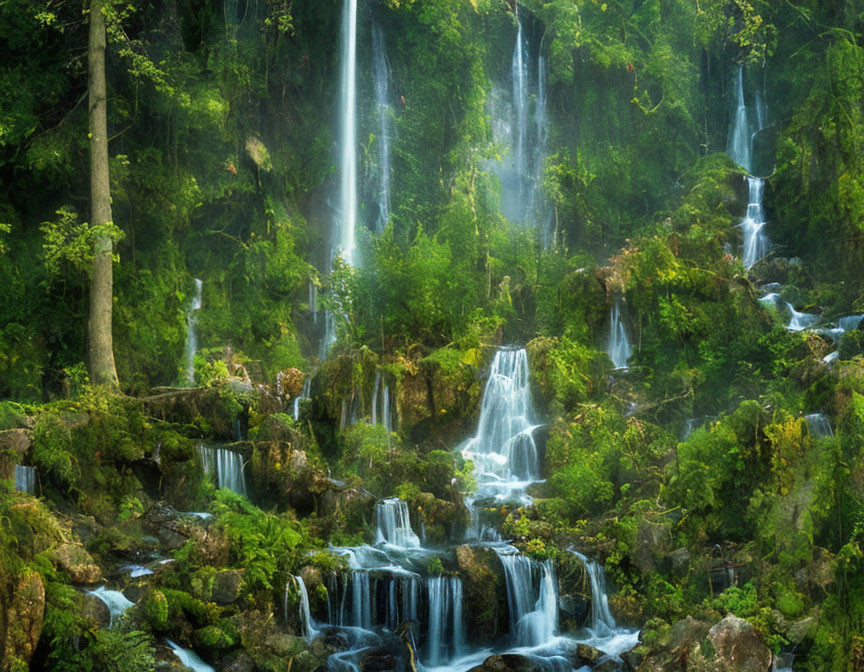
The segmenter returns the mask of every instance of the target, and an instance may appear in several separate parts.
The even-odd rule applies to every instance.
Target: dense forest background
[[[77,0],[0,1],[0,397],[1,463],[23,459],[41,474],[39,503],[0,484],[0,577],[8,614],[23,577],[41,576],[45,620],[30,647],[6,644],[5,669],[147,669],[154,636],[193,639],[209,661],[243,648],[261,669],[282,669],[287,662],[229,618],[280,609],[285,575],[304,563],[304,553],[355,538],[370,522],[348,506],[318,506],[326,473],[353,480],[378,497],[397,494],[425,511],[428,532],[444,541],[459,525],[460,487],[471,489],[470,472],[451,449],[474,430],[484,375],[495,345],[527,345],[545,442],[545,482],[534,509],[501,511],[503,530],[538,558],[553,557],[576,538],[602,558],[616,590],[615,613],[643,629],[642,669],[683,670],[674,625],[689,616],[708,623],[731,612],[748,620],[775,651],[796,650],[796,670],[854,670],[864,663],[864,331],[849,330],[837,344],[818,330],[794,331],[760,300],[759,285],[781,282],[785,301],[827,323],[864,310],[864,4],[837,0],[521,0],[521,26],[547,65],[549,125],[538,192],[543,204],[528,222],[505,217],[507,190],[496,169],[507,151],[493,129],[495,97],[510,86],[517,6],[507,0],[372,0],[359,2],[360,222],[356,263],[329,262],[339,198],[340,0],[155,0],[106,3],[110,172],[114,225],[114,353],[122,396],[88,384],[87,322],[94,230],[89,224],[88,8]],[[75,531],[99,565],[108,566],[137,544],[142,515],[158,499],[212,510],[231,550],[222,556],[193,534],[163,588],[148,587],[133,630],[95,629],[75,601],[70,579],[49,555]],[[749,102],[758,90],[770,117],[754,142],[754,172],[766,177],[765,201],[772,252],[749,270],[740,262],[740,221],[748,207],[746,173],[726,155],[740,67]],[[391,95],[392,187],[388,221],[377,220],[378,128],[373,87],[373,24],[384,34]],[[248,502],[214,490],[196,461],[195,440],[243,441],[256,482]],[[215,568],[246,567],[245,602],[216,612],[196,578]],[[611,306],[623,296],[634,350],[628,375],[613,374],[606,351]],[[366,422],[376,370],[394,382],[399,420],[391,436]],[[193,403],[162,398],[187,382],[184,355],[196,278],[202,280]],[[155,457],[162,458],[157,496],[136,465]],[[712,566],[739,571],[733,585],[715,594]],[[323,358],[324,310],[336,315],[336,341]],[[830,436],[816,436],[804,418],[821,412],[834,426]],[[287,412],[315,372],[300,420]],[[303,449],[311,464],[286,472],[287,454]],[[92,535],[79,535],[80,517],[94,521]],[[11,620],[0,616],[0,636],[12,632]]]

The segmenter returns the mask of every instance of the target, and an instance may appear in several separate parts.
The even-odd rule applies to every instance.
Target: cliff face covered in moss
[[[10,0],[0,10],[0,670],[330,670],[337,672],[448,670],[845,671],[864,666],[864,256],[864,12],[856,3],[651,0],[159,0],[105,3],[107,104],[112,224],[94,224],[91,206],[90,2]],[[119,387],[94,385],[89,327],[94,260],[106,235],[113,245],[113,351]]]

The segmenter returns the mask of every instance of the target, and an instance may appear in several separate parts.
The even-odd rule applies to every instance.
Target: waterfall
[[[107,606],[110,616],[109,627],[113,626],[115,617],[121,616],[130,608],[135,604],[130,601],[119,591],[107,590],[103,585],[95,590],[87,592],[100,600]]]
[[[736,109],[730,129],[727,142],[727,154],[739,165],[749,173],[752,167],[752,135],[747,106],[745,101],[743,81],[743,66],[739,66],[735,82],[736,104]]]
[[[537,226],[543,244],[548,245],[552,241],[551,222],[551,210],[541,188],[545,164],[549,122],[548,118],[546,81],[547,77],[545,56],[537,49],[535,67],[531,43],[526,34],[525,23],[520,15],[520,8],[517,2],[515,8],[516,31],[515,42],[511,59],[509,90],[509,104],[505,103],[504,87],[495,92],[490,102],[490,114],[492,121],[493,140],[504,145],[508,153],[490,166],[501,182],[501,212],[509,221]]]
[[[740,225],[743,235],[743,241],[742,262],[746,269],[750,269],[761,259],[767,255],[770,249],[770,242],[765,233],[766,224],[763,205],[764,179],[747,176],[749,199],[746,215]]]
[[[173,651],[176,656],[184,666],[193,670],[193,672],[215,672],[214,668],[203,661],[195,652],[181,647],[172,641],[166,639],[166,641]]]
[[[462,453],[465,458],[474,461],[478,497],[495,496],[500,499],[516,498],[527,503],[530,499],[524,493],[524,487],[540,478],[540,464],[538,451],[534,438],[533,406],[531,396],[529,366],[525,349],[501,348],[496,353],[484,391],[477,434],[463,445]]]
[[[302,577],[294,575],[293,579],[299,592],[300,604],[300,619],[304,638],[308,640],[313,638],[318,634],[313,620],[311,614],[308,592]],[[291,582],[287,582],[285,590],[285,599],[284,612],[287,621],[287,610],[289,589]]]
[[[383,377],[381,370],[376,370],[376,375],[373,386],[371,414],[371,421],[373,425],[381,424],[386,428],[388,432],[393,432],[393,412],[390,388],[390,384]]]
[[[353,264],[355,251],[355,233],[358,203],[357,198],[357,144],[356,121],[356,80],[357,58],[357,0],[344,0],[344,18],[342,32],[342,73],[340,101],[341,105],[340,192],[340,211],[337,232],[334,243],[334,256],[339,253],[347,263]]]
[[[541,564],[521,554],[513,547],[506,544],[493,546],[504,568],[510,622],[511,638],[516,646],[539,646],[553,639],[558,626],[557,589],[557,579],[552,562],[548,560]]]
[[[201,279],[194,279],[195,288],[195,292],[187,309],[187,334],[184,358],[186,377],[186,381],[189,386],[194,386],[194,357],[197,351],[197,335],[196,330],[198,322],[198,313],[202,306],[202,292],[203,284]]]
[[[808,329],[818,322],[820,316],[812,314],[797,311],[792,304],[784,300],[781,295],[775,292],[770,292],[759,299],[760,302],[773,308],[779,312],[786,312],[789,316],[789,320],[785,328],[790,331],[802,331]]]
[[[304,382],[300,395],[293,400],[292,411],[293,418],[296,422],[300,417],[301,403],[305,400],[311,399],[311,387],[313,376],[311,375],[307,375]]]
[[[627,330],[622,313],[622,307],[623,299],[617,298],[610,311],[610,320],[609,337],[607,347],[607,353],[616,370],[628,368],[628,361],[632,354],[632,347],[630,343]]]
[[[372,31],[373,61],[373,71],[376,107],[379,125],[378,152],[378,214],[375,228],[379,233],[383,231],[390,217],[392,117],[393,113],[390,90],[390,73],[386,56],[386,46],[382,29],[377,24],[373,24]]]
[[[313,318],[313,324],[317,326],[318,322],[318,287],[310,280],[308,290],[309,291],[308,306]]]
[[[460,579],[453,577],[436,577],[428,579],[428,603],[429,609],[426,653],[427,665],[437,667],[450,659],[462,655],[464,651],[465,631],[462,613],[462,584]]]
[[[377,525],[376,544],[389,544],[404,548],[420,548],[420,541],[411,526],[407,504],[404,500],[397,498],[390,498],[377,502],[376,509]]]
[[[832,426],[830,421],[826,415],[822,413],[813,413],[805,416],[810,434],[814,439],[833,438],[834,434]]]
[[[204,472],[215,480],[217,487],[231,490],[238,494],[243,495],[247,494],[242,455],[236,452],[228,449],[207,446],[199,443],[198,449]]]
[[[18,465],[16,463],[14,473],[14,489],[34,496],[36,492],[36,471],[34,467]]]

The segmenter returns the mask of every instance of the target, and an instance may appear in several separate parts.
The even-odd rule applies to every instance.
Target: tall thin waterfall
[[[311,639],[317,635],[317,630],[311,614],[310,604],[307,589],[301,576],[293,576],[293,582],[296,586],[299,593],[300,620],[304,638]],[[286,585],[284,610],[287,621],[287,608],[290,584],[293,583],[289,581]]]
[[[184,361],[186,376],[186,381],[189,386],[194,385],[194,357],[197,351],[197,335],[198,313],[202,306],[202,296],[203,282],[198,278],[194,279],[195,292],[187,309],[187,335],[185,348]]]
[[[413,530],[411,526],[407,503],[399,498],[389,498],[376,503],[377,528],[376,539],[376,544],[389,544],[405,548],[420,548],[420,539]]]
[[[465,648],[465,629],[462,613],[462,584],[460,579],[453,577],[436,577],[428,579],[428,600],[429,608],[426,662],[429,666],[436,667],[450,659],[462,655]]]
[[[358,206],[357,185],[357,163],[356,99],[357,93],[356,81],[357,61],[357,0],[344,0],[344,13],[342,33],[342,61],[341,100],[340,197],[340,208],[338,225],[334,243],[334,254],[341,254],[346,263],[353,264],[355,252],[355,232]]]
[[[299,420],[301,407],[302,402],[311,398],[311,388],[313,376],[311,375],[306,375],[300,395],[293,400],[292,409],[292,415],[294,420]]]
[[[386,46],[382,29],[379,25],[373,23],[372,32],[373,60],[373,71],[376,107],[379,127],[378,148],[378,212],[376,222],[376,229],[379,233],[385,229],[390,217],[391,185],[391,154],[393,109],[391,104],[390,83],[390,73],[386,53]]]
[[[231,490],[241,495],[247,494],[242,455],[236,452],[225,448],[212,447],[200,444],[198,449],[204,472],[214,479],[218,488],[223,488]]]
[[[727,153],[734,161],[748,172],[752,170],[752,134],[750,121],[744,93],[743,76],[743,67],[739,66],[737,74],[735,89],[736,95],[736,109],[727,139]]]
[[[509,105],[505,103],[498,94],[494,95],[490,105],[494,141],[505,146],[509,152],[491,167],[501,182],[501,212],[509,221],[537,226],[544,244],[548,244],[552,241],[551,222],[551,210],[541,188],[545,165],[548,129],[546,60],[538,48],[535,55],[517,2],[515,9],[517,28],[515,43],[511,60]]]
[[[762,93],[758,91],[755,97],[755,115],[749,114],[744,91],[744,78],[743,67],[739,66],[735,82],[736,102],[736,109],[729,132],[727,142],[727,154],[747,172],[752,173],[754,169],[753,147],[756,134],[767,128],[767,110]],[[766,221],[763,204],[764,190],[764,179],[751,175],[747,177],[749,198],[746,216],[742,220],[740,226],[743,238],[742,255],[742,262],[748,271],[770,251],[771,244],[766,234]]]
[[[525,349],[501,348],[496,352],[484,392],[477,434],[462,447],[462,456],[474,462],[478,497],[495,496],[500,499],[516,498],[525,499],[524,489],[529,483],[539,479],[541,473],[538,450],[533,435],[537,426],[533,421],[534,412],[531,396],[529,366]]]
[[[14,478],[14,486],[15,490],[33,495],[36,493],[36,473],[34,467],[19,465],[15,465]]]
[[[763,203],[764,179],[747,176],[749,199],[747,213],[740,226],[742,230],[743,238],[742,263],[748,271],[757,262],[769,253],[770,243],[764,231],[766,224]]]
[[[615,300],[610,311],[610,318],[609,337],[607,345],[607,353],[612,362],[615,369],[626,369],[628,366],[628,361],[632,355],[632,347],[630,343],[627,329],[624,320],[622,308],[623,299],[619,298]]]
[[[393,422],[394,412],[390,384],[382,374],[380,368],[376,373],[373,387],[371,413],[371,420],[373,425],[381,424],[386,428],[388,432],[393,432]]]

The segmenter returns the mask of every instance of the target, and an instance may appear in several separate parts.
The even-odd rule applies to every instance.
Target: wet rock
[[[688,672],[768,672],[771,668],[772,652],[752,625],[743,619],[733,616],[728,616],[710,628],[706,638],[691,647],[687,668]]]
[[[87,621],[99,627],[109,627],[111,620],[111,614],[106,604],[102,600],[89,593],[85,592],[81,594],[81,616]]]
[[[455,552],[459,574],[463,584],[465,617],[466,622],[473,624],[468,633],[468,640],[474,643],[480,643],[496,637],[503,633],[508,626],[506,609],[501,602],[505,593],[501,576],[494,571],[500,567],[500,560],[491,549],[484,547],[473,547],[464,545],[457,548]]]
[[[226,606],[236,603],[240,596],[243,585],[243,570],[231,570],[221,572],[214,578],[211,597],[213,602],[221,606]]]
[[[93,516],[82,516],[84,515],[76,517],[73,530],[82,543],[87,543],[100,531],[101,527],[97,522]]]
[[[11,429],[4,431],[0,431],[0,478],[6,479],[10,479],[14,478],[14,466],[17,464],[23,464],[25,456],[30,447],[31,443],[30,435],[28,431],[24,429]]]
[[[45,605],[45,594],[43,582],[39,574],[35,572],[27,572],[13,581],[9,587],[0,591],[0,669],[10,669],[27,668],[38,643],[42,630]]]
[[[637,668],[639,672],[684,672],[687,658],[690,650],[698,641],[703,639],[709,630],[710,624],[689,617],[678,621],[660,635],[658,642],[649,649]]]
[[[388,670],[396,670],[399,666],[399,657],[389,648],[382,648],[370,651],[363,656],[360,662],[360,668],[362,672],[380,672]]]
[[[581,643],[577,647],[577,655],[583,664],[593,665],[595,663],[603,656],[603,653],[597,649],[587,644]]]
[[[246,653],[242,651],[236,651],[229,654],[218,668],[219,672],[252,672],[255,668],[254,660]]]
[[[147,530],[153,534],[158,540],[160,548],[164,551],[170,551],[175,550],[183,546],[193,533],[195,526],[187,517],[182,515],[165,502],[156,502],[146,511],[142,518],[142,522]]]
[[[538,660],[517,654],[502,654],[489,657],[480,665],[470,669],[469,672],[540,672],[546,669]]]
[[[67,573],[74,584],[95,584],[103,579],[102,571],[82,545],[67,543],[59,546],[51,551],[51,557],[57,568]]]

